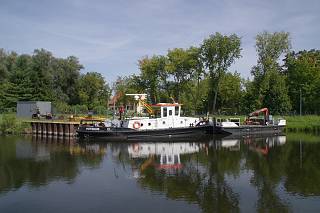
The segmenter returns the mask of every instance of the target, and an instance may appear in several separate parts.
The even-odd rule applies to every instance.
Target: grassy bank
[[[1,114],[0,117],[0,135],[17,134],[22,134],[27,132],[30,131],[30,125],[27,123],[26,123],[19,119],[17,119],[15,114]]]
[[[298,130],[307,131],[319,131],[320,129],[320,116],[314,115],[307,115],[303,116],[285,116],[285,118],[287,121],[287,128],[290,132],[290,130],[294,131]]]
[[[286,126],[287,131],[313,131],[320,132],[320,116],[314,115],[307,115],[305,116],[284,116],[284,117],[287,121],[287,128]],[[7,134],[22,134],[28,132],[30,132],[30,125],[23,120],[16,118],[16,114],[0,114],[0,134],[4,135]],[[224,115],[222,116],[215,116],[216,118],[220,117],[221,118],[232,118],[236,117],[241,119],[241,123],[243,123],[245,119],[246,116],[242,115],[236,116],[228,116]],[[279,116],[275,116],[276,120]],[[68,117],[66,114],[64,117]]]

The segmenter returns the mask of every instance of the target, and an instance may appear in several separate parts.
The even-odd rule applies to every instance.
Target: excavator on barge
[[[214,119],[214,132],[217,134],[223,134],[244,135],[248,135],[279,134],[283,131],[286,125],[286,120],[282,118],[277,119],[273,119],[272,115],[269,114],[268,108],[264,108],[251,112],[245,120],[241,125],[240,118],[236,118],[222,119],[220,118]],[[263,114],[263,117],[259,117],[260,114]]]

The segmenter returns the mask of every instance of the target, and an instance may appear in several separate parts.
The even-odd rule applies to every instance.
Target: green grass
[[[320,130],[320,116],[314,115],[306,115],[304,116],[285,116],[285,118],[287,121],[287,129],[292,130]]]
[[[30,124],[26,123],[19,119],[17,119],[15,114],[1,114],[0,117],[0,135],[17,134],[21,134],[25,133],[30,130]]]

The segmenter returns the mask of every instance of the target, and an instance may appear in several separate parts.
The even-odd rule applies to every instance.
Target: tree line
[[[298,114],[301,106],[303,114],[319,114],[320,92],[320,50],[302,50],[297,52],[291,51],[291,42],[289,32],[262,32],[256,36],[257,63],[251,69],[251,76],[247,79],[241,77],[240,71],[230,72],[230,66],[242,57],[241,39],[237,34],[225,35],[218,33],[213,34],[204,39],[200,45],[187,48],[179,48],[169,49],[166,55],[144,56],[137,61],[141,73],[128,76],[120,76],[112,85],[113,93],[119,95],[118,105],[124,105],[132,101],[132,97],[126,97],[124,93],[147,93],[150,103],[175,101],[184,104],[184,113],[195,114],[215,113],[236,114],[248,113],[259,108],[268,107],[272,114],[286,114],[291,113]],[[83,66],[76,57],[58,58],[53,56],[51,52],[41,49],[36,49],[31,55],[5,51],[4,49],[0,49],[0,112],[15,111],[16,101],[28,101],[32,100],[51,101],[60,112],[85,112],[90,109],[105,113],[110,96],[112,91],[101,74],[96,72],[81,73]]]
[[[184,104],[184,112],[195,113],[203,113],[208,112],[213,113],[238,114],[247,113],[267,106],[273,114],[299,114],[301,100],[303,113],[312,114],[319,114],[320,88],[320,50],[306,50],[295,52],[291,50],[291,42],[289,32],[262,32],[256,36],[257,64],[251,68],[251,78],[243,79],[238,71],[232,72],[228,71],[232,64],[241,57],[241,38],[235,34],[227,35],[216,33],[203,40],[202,44],[196,47],[169,49],[166,55],[143,56],[138,62],[141,74],[124,77],[119,77],[114,86],[121,94],[132,92],[147,92],[152,103],[174,101]],[[129,99],[123,96],[122,102],[126,103]]]
[[[3,49],[0,49],[0,82],[1,86],[0,95],[0,112],[6,112],[15,111],[17,101],[51,101],[58,112],[64,113],[72,113],[75,111],[85,113],[90,109],[104,110],[109,99],[110,95],[110,88],[101,74],[96,72],[88,72],[84,74],[80,72],[83,68],[76,57],[71,56],[64,59],[55,57],[50,52],[43,49],[35,49],[32,55],[24,54],[20,55],[14,52],[7,52]]]

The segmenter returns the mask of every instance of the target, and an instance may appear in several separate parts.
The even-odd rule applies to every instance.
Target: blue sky
[[[199,46],[206,37],[217,32],[224,34],[230,34],[235,33],[242,38],[242,58],[231,67],[229,71],[239,71],[243,77],[249,77],[251,67],[256,63],[255,36],[262,31],[290,31],[293,50],[312,49],[320,49],[320,0],[217,0],[213,1],[189,0],[119,0],[115,1],[97,0],[0,0],[0,47],[8,51],[31,54],[35,48],[43,48],[50,51],[58,57],[76,56],[85,67],[85,71],[96,71],[102,73],[108,82],[114,81],[118,75],[122,76],[140,72],[136,63],[142,56],[157,54],[166,54],[167,50],[178,47],[186,48],[192,45]]]

